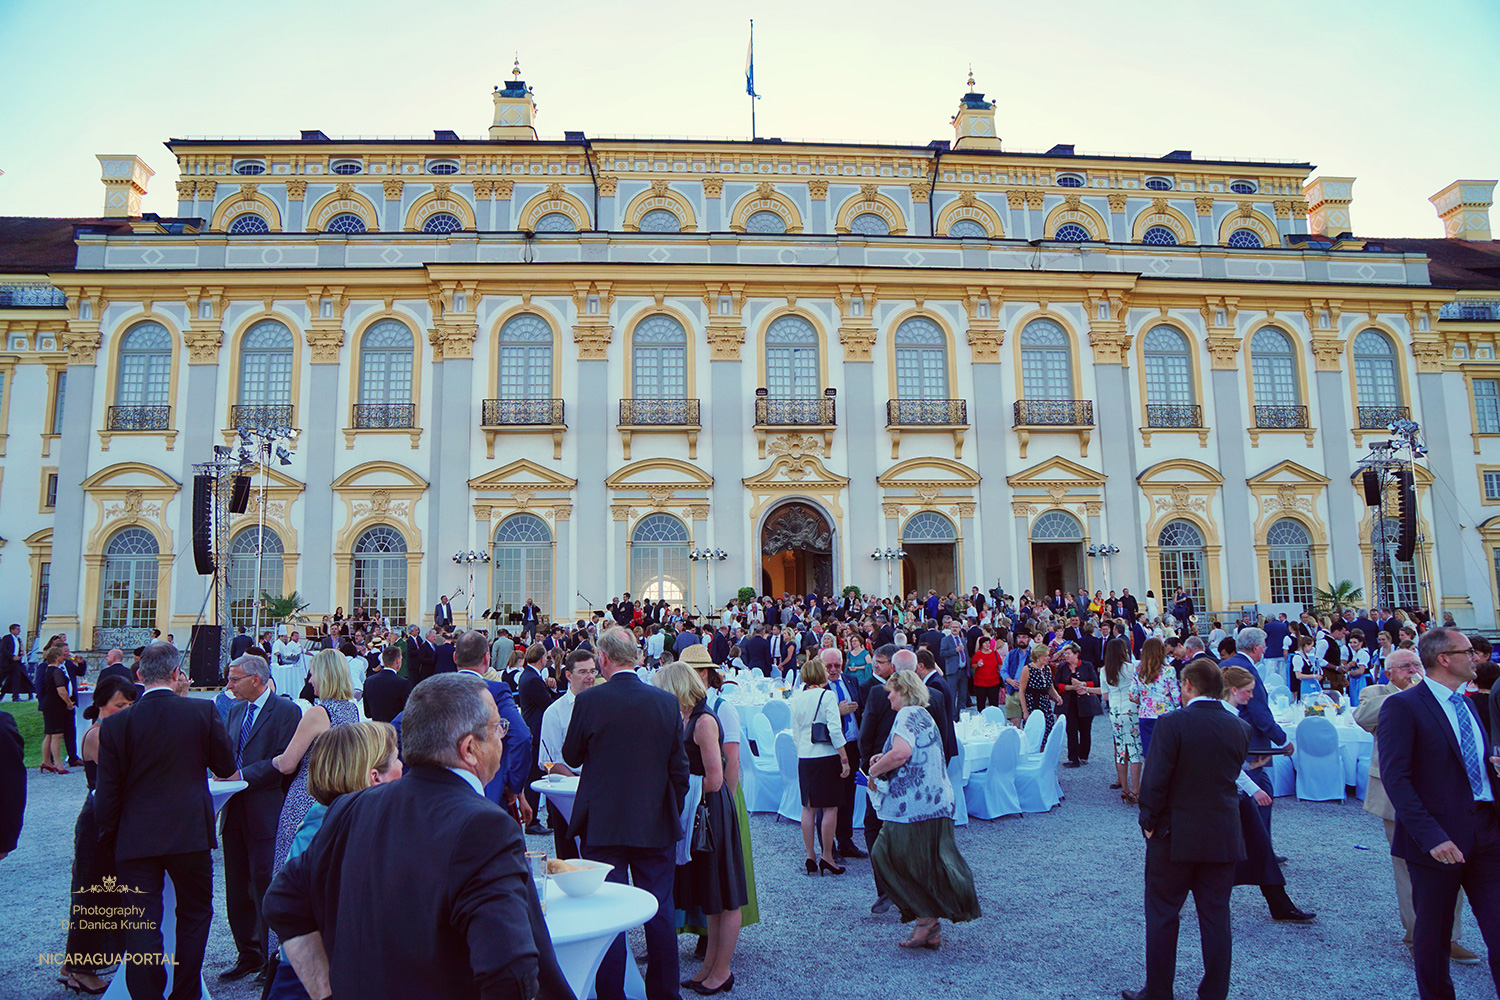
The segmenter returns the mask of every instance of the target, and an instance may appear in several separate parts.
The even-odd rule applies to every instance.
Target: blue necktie
[[[252,701],[248,706],[245,719],[240,733],[236,750],[236,768],[241,770],[241,757],[252,727],[257,705]]]
[[[1462,693],[1455,691],[1449,699],[1454,706],[1459,721],[1460,747],[1472,792],[1476,799],[1484,793],[1484,776],[1474,739],[1471,725],[1469,724],[1467,699]]]

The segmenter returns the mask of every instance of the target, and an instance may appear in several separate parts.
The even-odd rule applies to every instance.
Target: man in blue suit
[[[1266,651],[1266,632],[1260,628],[1251,627],[1240,630],[1235,637],[1236,652],[1221,663],[1219,667],[1239,666],[1249,671],[1254,679],[1254,688],[1250,701],[1239,709],[1239,715],[1252,729],[1251,746],[1258,748],[1286,745],[1289,753],[1294,746],[1287,739],[1286,733],[1276,722],[1270,711],[1268,693],[1259,671],[1258,666]],[[1247,771],[1253,782],[1270,796],[1274,796],[1268,766]],[[1259,806],[1269,836],[1273,805]]]
[[[1423,1000],[1451,1000],[1456,995],[1448,966],[1453,914],[1460,888],[1467,894],[1487,947],[1493,980],[1500,991],[1500,789],[1493,757],[1486,763],[1488,740],[1482,721],[1463,688],[1476,677],[1477,657],[1470,639],[1456,629],[1438,627],[1423,634],[1417,645],[1427,677],[1383,702],[1377,724],[1381,779],[1396,815],[1391,854],[1407,862],[1415,912],[1413,956],[1419,998]]]
[[[764,634],[764,625],[755,625],[752,629],[752,634],[741,645],[741,658],[746,668],[759,671],[765,675],[769,675],[771,667],[769,659],[769,644]]]

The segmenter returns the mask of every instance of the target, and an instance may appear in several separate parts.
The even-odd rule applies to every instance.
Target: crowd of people
[[[1178,910],[1193,892],[1205,941],[1204,998],[1227,995],[1231,886],[1257,885],[1275,921],[1314,921],[1291,901],[1271,838],[1270,757],[1293,749],[1268,705],[1265,672],[1285,670],[1298,697],[1336,691],[1357,706],[1356,721],[1378,735],[1365,808],[1386,821],[1401,916],[1422,996],[1444,996],[1448,960],[1478,961],[1461,943],[1459,891],[1467,893],[1500,978],[1500,826],[1493,807],[1500,749],[1486,755],[1500,712],[1487,695],[1498,671],[1482,638],[1384,610],[1204,623],[1182,591],[1163,609],[1152,592],[1011,597],[974,588],[966,595],[756,597],[703,617],[625,594],[588,619],[549,623],[530,600],[518,629],[456,629],[446,597],[435,609],[433,629],[393,628],[363,609],[327,617],[315,635],[238,632],[218,701],[188,698],[180,652],[164,639],[125,654],[111,649],[90,691],[79,695],[88,664],[58,635],[47,640],[25,678],[42,702],[45,774],[83,766],[88,791],[75,828],[73,904],[91,906],[108,876],[144,890],[147,921],[159,920],[164,875],[177,890],[176,976],[198,977],[211,918],[211,850],[223,841],[227,915],[238,958],[219,978],[258,977],[268,997],[405,994],[568,997],[525,860],[526,836],[550,836],[556,857],[598,860],[658,899],[646,929],[648,998],[730,992],[739,933],[760,914],[740,764],[750,738],[724,695],[749,671],[787,683],[807,875],[846,875],[849,860],[869,859],[876,915],[895,909],[913,928],[900,947],[939,949],[944,926],[981,916],[973,878],[954,838],[956,721],[968,707],[1020,727],[1037,712],[1044,748],[1062,716],[1067,768],[1090,763],[1095,717],[1107,716],[1120,801],[1136,808],[1146,843],[1147,987],[1137,997],[1170,997]],[[161,950],[155,931],[70,930],[64,985],[99,994],[108,969],[77,957]],[[0,783],[0,857],[16,842],[25,777]],[[580,779],[570,816],[542,804],[530,784],[548,773]],[[609,948],[594,984],[600,997],[623,997],[626,954],[623,936]],[[204,773],[247,783],[224,807],[217,835]],[[161,967],[128,965],[131,995],[160,996],[166,977]],[[677,935],[697,933],[699,968],[679,979]],[[1453,761],[1435,761],[1433,724],[1452,725]],[[301,667],[301,690],[278,691],[271,667]],[[864,850],[852,838],[857,784],[865,786]],[[79,742],[71,726],[80,696],[91,724]],[[396,901],[422,925],[379,919]],[[432,845],[415,865],[401,837]],[[14,627],[0,651],[18,659],[22,640]]]

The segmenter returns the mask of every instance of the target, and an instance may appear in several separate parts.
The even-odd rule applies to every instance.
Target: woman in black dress
[[[695,907],[707,917],[707,954],[695,977],[683,981],[683,986],[705,996],[732,991],[734,980],[730,965],[741,927],[741,908],[749,901],[738,819],[724,773],[722,729],[716,716],[706,707],[706,686],[689,663],[679,662],[663,667],[655,677],[656,685],[677,697],[684,722],[684,742],[691,774],[702,776],[702,801],[707,804],[708,850],[692,854],[688,863],[677,867],[674,891],[675,906],[691,912]]]
[[[99,728],[103,719],[129,707],[137,697],[135,685],[121,676],[108,676],[97,684],[84,716],[95,722],[82,738],[81,749],[88,793],[75,825],[75,853],[72,872],[72,914],[88,913],[93,907],[112,907],[119,904],[119,896],[105,893],[100,888],[106,877],[114,874],[114,861],[98,851],[98,830],[94,813],[94,792],[97,770]],[[85,960],[118,954],[122,947],[123,933],[116,929],[87,926],[90,919],[74,917],[69,920],[66,953]],[[65,964],[63,985],[92,995],[103,993],[107,984],[97,975],[103,967],[90,963]],[[94,924],[110,924],[107,920],[94,920]]]
[[[69,666],[65,663],[68,652],[65,644],[49,647],[39,673],[39,704],[44,724],[43,758],[39,771],[60,774],[70,773],[65,765],[64,742],[69,717],[74,710],[74,704],[68,692],[68,676]]]

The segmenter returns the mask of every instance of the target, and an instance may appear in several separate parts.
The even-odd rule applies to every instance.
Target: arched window
[[[226,232],[231,235],[250,234],[263,234],[271,232],[269,226],[265,219],[255,213],[246,213],[238,216],[232,220]]]
[[[1053,240],[1068,242],[1081,242],[1090,240],[1091,236],[1087,229],[1081,225],[1074,223],[1065,223],[1057,228],[1053,236]]]
[[[534,232],[577,232],[577,227],[572,219],[565,214],[557,212],[542,215],[534,224]]]
[[[393,625],[407,620],[407,544],[401,533],[391,526],[378,525],[363,532],[355,542],[352,563],[352,605],[373,606]]]
[[[106,547],[101,586],[100,626],[104,628],[150,628],[156,626],[158,593],[158,545],[154,536],[144,528],[130,527],[122,530],[111,538]]]
[[[362,173],[363,168],[361,163],[356,160],[334,161],[331,167],[331,173],[339,175],[353,175]]]
[[[1388,517],[1372,525],[1371,550],[1377,553],[1383,544],[1388,550],[1391,576],[1388,586],[1397,607],[1412,609],[1420,606],[1419,588],[1414,563],[1410,561],[1400,561],[1396,558],[1400,529],[1399,518]],[[1376,572],[1372,572],[1372,579],[1379,579],[1378,567]]]
[[[360,378],[358,402],[355,413],[355,427],[413,427],[414,415],[411,411],[414,349],[414,337],[406,325],[394,319],[383,319],[370,326],[362,336],[360,346]]]
[[[647,212],[641,217],[638,228],[640,232],[674,233],[681,231],[681,221],[675,213],[665,209],[654,209]]]
[[[1229,189],[1232,193],[1241,194],[1252,194],[1256,193],[1257,187],[1254,182],[1242,180],[1237,180],[1230,183]]]
[[[1367,328],[1356,336],[1353,343],[1353,351],[1358,398],[1361,409],[1372,407],[1393,407],[1401,405],[1395,350],[1390,340],[1381,333]],[[1384,426],[1388,419],[1375,426]]]
[[[1148,330],[1143,341],[1148,426],[1197,426],[1197,421],[1192,414],[1178,411],[1177,407],[1191,407],[1195,401],[1190,345],[1180,331],[1171,326],[1161,325]],[[1183,423],[1176,417],[1185,417],[1191,422]]]
[[[1311,538],[1305,526],[1295,519],[1284,518],[1272,524],[1268,531],[1267,542],[1269,553],[1269,574],[1271,590],[1271,604],[1297,603],[1310,608],[1314,600],[1314,582]]]
[[[550,607],[553,594],[553,553],[551,533],[543,519],[533,514],[523,513],[510,516],[501,522],[495,534],[493,549],[493,601],[498,614],[519,613],[529,597],[544,615]]]
[[[1172,190],[1173,186],[1173,182],[1169,179],[1164,177],[1150,177],[1145,182],[1145,187],[1150,190],[1157,191],[1163,191]]]
[[[535,314],[523,313],[509,318],[502,327],[499,335],[498,384],[499,399],[552,399],[553,333],[547,322]]]
[[[949,396],[947,373],[946,336],[936,323],[926,317],[910,317],[895,330],[894,341],[897,376],[897,397],[902,400],[946,400]]]
[[[890,234],[890,226],[886,219],[876,213],[862,213],[851,220],[849,228],[851,233],[869,236],[885,236]]]
[[[255,324],[244,334],[241,349],[238,403],[243,406],[260,405],[287,405],[292,402],[291,397],[294,339],[287,327],[278,321],[268,319]]]
[[[231,540],[228,575],[231,625],[251,627],[256,619],[255,611],[262,594],[282,595],[284,582],[283,567],[283,544],[278,534],[269,528],[265,529],[263,549],[257,562],[257,542],[261,530],[257,525],[239,531]]]
[[[461,220],[451,213],[439,212],[428,217],[423,224],[421,232],[431,234],[446,234],[460,231],[463,227]]]
[[[149,321],[137,324],[124,335],[121,342],[115,401],[115,406],[164,406],[168,404],[171,374],[172,339],[165,327],[158,323]]]
[[[1068,400],[1073,398],[1071,343],[1067,333],[1057,322],[1041,317],[1027,324],[1020,335],[1023,398],[1029,400]]]
[[[639,399],[682,399],[686,397],[686,334],[681,324],[671,316],[659,314],[646,317],[634,328],[632,340],[633,396]]]
[[[1178,587],[1183,588],[1191,597],[1199,614],[1207,610],[1206,577],[1207,558],[1203,537],[1198,528],[1189,521],[1179,519],[1168,522],[1161,530],[1158,539],[1161,574],[1161,589],[1164,607],[1170,603],[1170,597],[1175,595]]]
[[[664,599],[673,604],[686,604],[690,590],[691,578],[688,531],[683,522],[672,516],[664,514],[651,514],[641,519],[632,531],[630,591],[638,598],[656,600]]]
[[[902,530],[902,542],[907,543],[947,543],[956,542],[957,538],[956,531],[951,520],[941,514],[931,511],[922,511],[911,516],[904,524]]]
[[[347,234],[361,234],[367,231],[366,224],[361,217],[353,213],[340,213],[328,221],[324,228],[324,232]]]
[[[811,323],[800,316],[782,316],[772,323],[766,334],[766,384],[769,396],[779,398],[796,397],[807,398],[819,396],[822,392],[818,337]]]
[[[1242,228],[1234,231],[1230,236],[1227,242],[1227,246],[1237,248],[1263,248],[1263,242],[1258,234],[1252,230]]]
[[[761,210],[753,213],[746,219],[745,228],[746,233],[765,234],[785,234],[787,230],[786,223],[782,216],[775,212],[767,210]]]
[[[1079,188],[1083,186],[1083,180],[1081,176],[1070,174],[1057,176],[1056,183],[1059,187],[1074,188]]]
[[[458,173],[459,168],[457,164],[452,162],[432,162],[428,164],[428,172],[437,175],[452,175]]]
[[[1142,236],[1142,244],[1153,245],[1174,246],[1179,244],[1176,234],[1169,228],[1164,226],[1150,226]]]
[[[266,172],[265,163],[258,161],[243,161],[236,164],[234,168],[234,173],[238,175],[261,175]]]
[[[987,238],[989,234],[985,227],[973,219],[960,219],[950,226],[947,235],[951,238]]]
[[[1084,539],[1081,523],[1073,516],[1061,510],[1049,510],[1038,517],[1031,527],[1031,540],[1036,541],[1059,542],[1080,542]]]
[[[1257,331],[1250,341],[1251,368],[1256,406],[1297,406],[1300,401],[1300,389],[1298,384],[1294,346],[1287,334],[1277,328],[1267,326]]]

